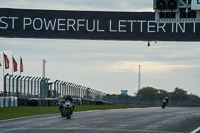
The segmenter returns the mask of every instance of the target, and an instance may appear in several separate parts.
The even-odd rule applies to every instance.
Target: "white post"
[[[43,62],[43,73],[42,77],[45,78],[45,64],[46,62],[44,58],[42,62]]]
[[[3,63],[2,61],[3,67],[3,91],[4,89],[4,64],[5,66],[4,61],[5,63],[4,58],[5,60],[4,55],[4,51],[3,53]],[[3,93],[3,98],[4,96],[4,91]]]
[[[12,54],[12,76],[13,74],[13,73],[14,69],[13,71],[14,67],[13,56]]]
[[[140,75],[141,77],[140,72],[140,64],[139,66],[138,79],[138,92],[140,89],[140,83],[141,82],[140,79],[141,81],[140,77],[141,79]]]

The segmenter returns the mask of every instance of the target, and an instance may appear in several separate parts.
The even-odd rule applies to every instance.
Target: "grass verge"
[[[21,106],[17,107],[10,107],[0,108],[0,120],[3,120],[16,118],[30,116],[46,114],[52,114],[59,113],[58,106],[56,107],[42,107],[24,106]],[[75,106],[75,112],[85,111],[94,110],[99,110],[116,109],[134,108],[145,108],[140,106],[139,107],[133,106],[122,106],[104,105],[84,105],[82,106]]]

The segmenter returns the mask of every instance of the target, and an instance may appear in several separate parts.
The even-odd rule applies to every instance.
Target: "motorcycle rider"
[[[64,97],[63,96],[59,96],[58,103],[59,107],[59,111],[61,111],[62,107],[63,109]]]
[[[65,98],[65,101],[70,100],[72,102],[73,102],[73,98],[69,95],[68,94]]]
[[[163,103],[167,104],[166,105],[166,107],[169,101],[168,97],[166,97],[163,99]]]
[[[65,101],[70,100],[72,104],[72,105],[71,111],[72,113],[75,108],[74,102],[72,97],[69,95],[68,94],[65,98]]]

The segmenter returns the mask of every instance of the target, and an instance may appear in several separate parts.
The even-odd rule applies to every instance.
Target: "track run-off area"
[[[139,108],[121,109],[117,109],[98,111],[100,110],[92,111],[76,112],[73,114],[71,119],[66,119],[65,117],[61,117],[60,114],[55,114],[34,116],[30,117],[20,118],[0,121],[0,133],[71,133],[117,133],[124,133],[128,132],[135,133],[187,133],[196,132],[200,125],[200,107],[192,108],[187,108],[183,107],[177,108],[178,107],[170,108],[170,107],[163,109],[160,107],[154,107],[152,108]]]

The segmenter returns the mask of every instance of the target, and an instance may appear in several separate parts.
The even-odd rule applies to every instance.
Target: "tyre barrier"
[[[37,98],[30,98],[29,100],[28,98],[27,105],[28,106],[47,106],[45,107],[52,106],[57,106],[57,103],[58,99],[56,98],[43,98],[45,99]]]
[[[45,107],[52,106],[57,106],[58,100],[58,98],[38,98],[22,99],[17,99],[17,97],[0,97],[0,107],[4,107],[21,106],[47,106]],[[109,105],[112,104],[106,101],[96,101],[88,99],[74,98],[74,101],[75,105]]]
[[[0,107],[9,107],[18,106],[18,102],[17,97],[0,97]]]
[[[52,106],[57,106],[58,100],[58,98],[43,98],[45,99],[37,98],[31,98],[26,101],[25,100],[23,101],[28,103],[24,103],[24,105],[19,104],[21,105],[19,106],[47,106],[45,107]],[[74,101],[75,105],[106,105],[111,104],[105,101],[97,101],[89,100],[78,98],[74,98]]]

